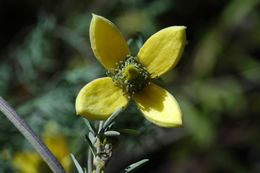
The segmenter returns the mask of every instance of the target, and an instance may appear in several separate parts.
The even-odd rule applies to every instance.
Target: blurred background
[[[46,0],[0,0],[0,95],[7,100],[46,143],[66,168],[68,172],[75,173],[75,168],[67,154],[72,152],[82,165],[86,166],[87,145],[84,139],[87,129],[82,119],[75,115],[74,104],[77,93],[85,84],[96,78],[105,76],[105,71],[94,57],[89,44],[88,31],[92,12],[112,20],[120,28],[126,39],[132,40],[132,50],[136,53],[135,45],[140,45],[152,34],[165,27],[175,25],[187,25],[187,43],[181,60],[175,69],[163,76],[160,83],[168,89],[177,99],[183,112],[184,124],[181,128],[169,129],[159,128],[145,120],[133,104],[121,115],[116,119],[118,129],[122,129],[120,138],[114,138],[114,145],[113,156],[107,168],[107,173],[118,173],[129,164],[144,158],[149,158],[150,162],[136,172],[143,172],[156,173],[203,173],[207,172],[214,173],[260,173],[260,64],[259,60],[260,52],[260,0],[198,0],[194,1],[182,0],[87,0],[83,1],[61,0],[56,1]],[[0,173],[12,172],[16,173],[46,173],[50,172],[30,145],[1,113],[0,118]]]

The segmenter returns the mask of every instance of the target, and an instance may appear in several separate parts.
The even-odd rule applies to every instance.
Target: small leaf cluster
[[[112,150],[113,148],[111,143],[110,142],[110,138],[119,136],[120,132],[113,129],[113,127],[115,124],[115,120],[119,114],[123,111],[123,108],[120,108],[111,115],[107,120],[99,122],[98,127],[95,127],[95,125],[87,119],[83,118],[88,130],[88,134],[85,137],[87,143],[91,152],[88,153],[93,155],[93,160],[89,166],[88,170],[88,172],[86,168],[82,168],[72,153],[71,155],[72,159],[77,169],[78,173],[104,173],[105,167],[112,155]],[[148,159],[144,159],[142,160],[137,162],[128,166],[128,167],[121,171],[121,173],[129,173],[134,171],[148,161]],[[96,167],[92,170],[92,164]],[[92,157],[89,157],[90,160]]]

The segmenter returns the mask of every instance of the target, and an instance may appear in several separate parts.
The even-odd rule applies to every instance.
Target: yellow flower
[[[61,134],[56,131],[58,129],[54,129],[53,125],[56,125],[52,123],[51,124],[49,123],[47,127],[43,136],[43,140],[44,142],[60,162],[63,166],[67,173],[68,172],[70,171],[71,163],[71,159],[69,155],[70,154],[69,149],[66,138]],[[23,151],[15,154],[12,163],[19,173],[52,173],[52,172],[48,166],[36,151]]]
[[[96,57],[99,61],[108,71],[108,77],[99,78],[85,85],[80,91],[76,99],[76,110],[77,114],[93,120],[103,120],[108,118],[115,110],[128,105],[130,98],[134,100],[146,119],[160,126],[167,127],[171,127],[178,126],[182,124],[181,112],[178,104],[174,97],[167,91],[152,82],[153,79],[162,75],[171,69],[176,65],[180,58],[184,49],[186,37],[184,26],[172,26],[161,30],[150,37],[144,44],[136,56],[131,56],[127,43],[120,32],[115,25],[106,18],[93,14],[92,20],[90,26],[90,38],[91,46]]]

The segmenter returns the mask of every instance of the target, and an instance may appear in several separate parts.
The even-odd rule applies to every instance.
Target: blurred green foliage
[[[144,120],[132,104],[127,110],[117,121],[118,128],[134,128],[140,132],[133,135],[125,134],[114,142],[121,141],[126,149],[123,154],[115,154],[107,171],[116,172],[138,157],[150,157],[151,162],[139,171],[152,173],[163,172],[171,173],[188,172],[198,173],[205,172],[224,172],[255,173],[260,172],[260,140],[259,136],[260,92],[260,63],[258,59],[260,55],[260,0],[214,0],[210,1],[200,0],[194,1],[182,0],[134,0],[124,1],[120,0],[58,1],[51,1],[14,0],[0,2],[0,95],[13,105],[18,112],[38,134],[42,133],[48,121],[56,121],[64,134],[69,138],[71,151],[85,164],[87,149],[83,139],[86,131],[83,121],[75,115],[74,104],[75,98],[79,89],[92,80],[106,74],[94,57],[89,45],[88,30],[92,12],[102,15],[116,23],[127,39],[131,40],[133,52],[137,52],[137,47],[152,34],[165,27],[173,25],[187,25],[187,44],[182,59],[175,69],[164,76],[159,83],[165,86],[177,98],[183,111],[184,123],[183,127],[179,129],[161,129]],[[12,156],[18,151],[31,149],[31,147],[4,116],[0,116],[0,172],[16,172],[11,165]],[[149,150],[150,144],[155,150]],[[119,163],[113,159],[123,161]]]

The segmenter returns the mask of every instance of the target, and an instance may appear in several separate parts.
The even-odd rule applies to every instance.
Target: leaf
[[[83,118],[84,121],[88,128],[91,133],[94,133],[92,134],[96,136],[97,131],[95,127],[87,120],[89,119]]]
[[[105,130],[114,120],[123,110],[123,108],[120,108],[117,110],[104,122],[103,127],[102,129]]]
[[[102,133],[100,132],[103,131],[103,127],[104,121],[100,121],[98,130],[98,134]]]
[[[94,156],[96,152],[96,150],[93,143],[92,142],[88,135],[85,136],[85,137],[88,144],[93,154]]]
[[[110,124],[107,129],[111,129],[114,124],[115,126],[115,122],[114,122],[110,123]]]
[[[109,137],[114,136],[119,136],[120,134],[120,132],[116,131],[111,131],[113,130],[104,132],[105,137],[106,136],[111,136]]]
[[[141,160],[135,163],[128,166],[124,171],[124,173],[128,173],[133,172],[137,169],[139,168],[149,161],[149,159],[145,159]]]
[[[92,144],[94,144],[96,142],[96,138],[90,131],[88,135],[88,136]]]
[[[86,170],[84,172],[83,170],[78,162],[72,153],[70,154],[75,166],[76,166],[78,173],[87,173]]]

